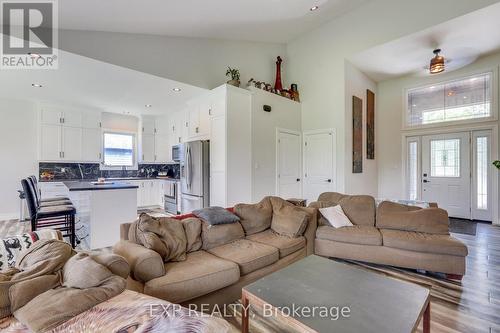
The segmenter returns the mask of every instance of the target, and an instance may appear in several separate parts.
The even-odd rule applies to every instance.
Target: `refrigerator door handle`
[[[187,169],[186,170],[186,184],[188,188],[191,188],[191,180],[192,182],[191,175],[191,166],[192,168],[191,162],[191,150],[188,144],[186,151],[186,165]]]

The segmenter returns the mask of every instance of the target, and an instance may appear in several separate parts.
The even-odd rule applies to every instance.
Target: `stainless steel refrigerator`
[[[182,213],[189,213],[194,210],[210,206],[209,205],[209,177],[210,173],[209,168],[209,141],[196,141],[183,144],[183,157],[180,162],[181,176],[181,205]]]

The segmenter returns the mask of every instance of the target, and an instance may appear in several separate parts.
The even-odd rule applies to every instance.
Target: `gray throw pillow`
[[[192,212],[195,216],[201,219],[210,225],[230,224],[231,223],[239,222],[240,220],[238,216],[221,207],[210,207],[201,209]]]

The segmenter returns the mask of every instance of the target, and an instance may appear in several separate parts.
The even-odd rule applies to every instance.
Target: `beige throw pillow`
[[[186,252],[189,253],[197,251],[201,248],[202,244],[201,233],[201,221],[197,218],[188,218],[183,220],[182,221],[186,235],[187,243],[187,247]]]
[[[135,240],[139,244],[160,254],[165,262],[172,261],[184,261],[186,258],[187,240],[182,221],[170,218],[156,218],[144,213],[140,215],[138,222],[134,222],[129,233],[129,240]]]
[[[235,205],[234,209],[234,213],[240,218],[240,222],[244,230],[246,235],[250,235],[255,234],[270,228],[272,219],[273,212],[273,208],[270,201],[270,197],[266,197],[258,203],[254,204],[239,204]]]
[[[307,227],[308,222],[312,215],[308,211],[312,209],[298,207],[293,205],[282,199],[277,197],[271,197],[271,201],[273,208],[273,215],[271,225],[272,230],[281,235],[294,238],[302,236]]]

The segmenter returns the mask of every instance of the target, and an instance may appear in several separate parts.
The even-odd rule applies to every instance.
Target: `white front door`
[[[335,138],[333,130],[304,132],[304,198],[311,202],[316,201],[321,193],[326,192],[330,192],[335,190]]]
[[[277,195],[285,199],[292,198],[300,198],[302,194],[301,171],[301,137],[300,133],[291,131],[278,129],[277,138],[277,191]]]
[[[425,136],[422,137],[422,200],[429,202],[436,202],[439,207],[448,211],[449,216],[453,217],[471,219],[471,198],[470,194],[471,184],[470,147],[470,133],[469,132],[459,133]]]

